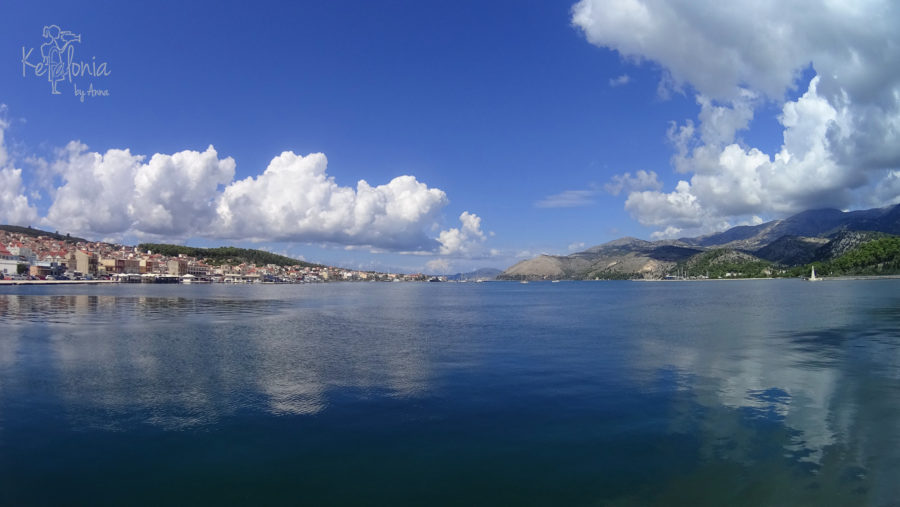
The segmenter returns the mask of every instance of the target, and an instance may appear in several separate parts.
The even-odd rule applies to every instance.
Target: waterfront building
[[[169,275],[178,276],[182,276],[188,273],[187,269],[188,263],[186,259],[182,258],[172,259],[167,262],[167,270]]]
[[[187,274],[189,274],[199,278],[208,279],[212,271],[212,267],[201,262],[197,261],[198,262],[189,262],[187,266]]]
[[[13,275],[17,274],[18,266],[21,262],[18,257],[13,255],[4,245],[0,244],[0,272],[4,275]]]
[[[75,250],[73,257],[74,262],[69,264],[70,267],[74,264],[75,271],[85,274],[97,275],[99,267],[97,255],[92,252],[88,252],[81,250]]]

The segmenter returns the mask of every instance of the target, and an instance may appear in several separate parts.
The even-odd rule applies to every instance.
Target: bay
[[[340,283],[316,285],[133,285],[0,288],[0,505],[110,504],[517,505],[894,505],[900,494],[900,286],[896,280],[827,281],[813,285],[792,279],[720,282],[431,283]]]

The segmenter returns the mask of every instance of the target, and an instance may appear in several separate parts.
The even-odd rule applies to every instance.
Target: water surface
[[[110,504],[213,503],[453,505],[897,505],[900,484],[900,280],[802,282],[770,281],[667,283],[624,282],[417,284],[352,283],[305,286],[133,286],[0,287],[0,504]]]

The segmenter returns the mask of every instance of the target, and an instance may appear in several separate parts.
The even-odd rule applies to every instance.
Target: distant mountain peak
[[[611,278],[658,277],[677,264],[693,256],[711,249],[726,249],[754,255],[759,258],[784,265],[804,263],[822,256],[823,252],[842,251],[867,239],[869,235],[841,235],[842,232],[855,231],[900,235],[900,204],[887,207],[844,212],[833,208],[824,208],[807,210],[783,219],[756,225],[737,226],[724,231],[704,236],[651,242],[632,237],[624,237],[565,256],[541,256],[520,262],[506,270],[499,278],[528,279],[571,278]],[[835,242],[829,249],[823,250],[830,242]]]

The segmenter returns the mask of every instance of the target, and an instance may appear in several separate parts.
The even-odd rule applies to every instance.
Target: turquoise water
[[[0,287],[0,505],[81,504],[534,505],[897,505],[900,487],[900,280],[802,282],[771,281],[656,283],[617,282],[438,284],[331,284],[307,286],[92,286]]]

